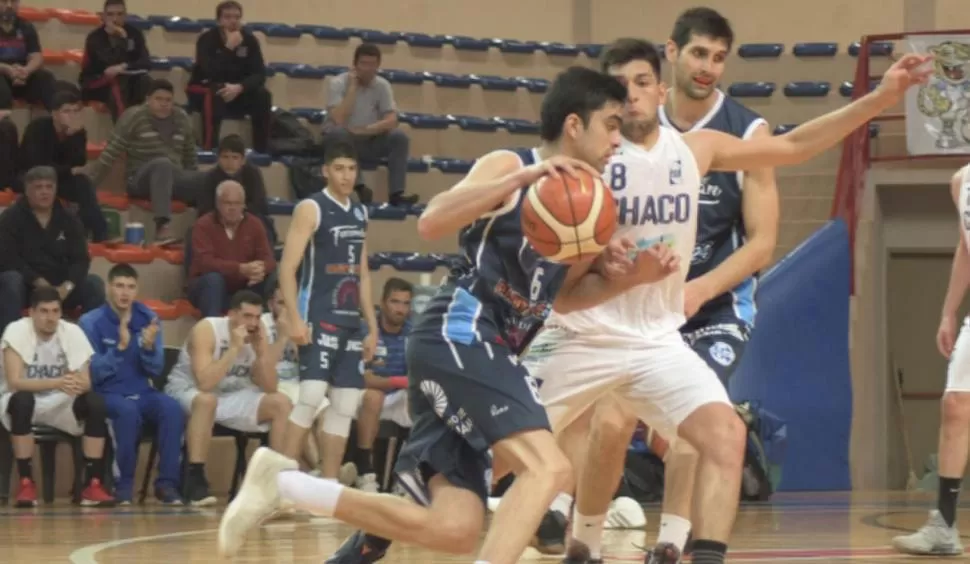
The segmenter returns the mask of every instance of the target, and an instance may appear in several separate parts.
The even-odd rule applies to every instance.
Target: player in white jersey
[[[718,131],[702,130],[680,136],[658,125],[658,109],[664,98],[658,51],[646,41],[622,38],[604,51],[602,68],[625,82],[629,92],[623,123],[625,142],[605,172],[617,203],[619,225],[617,236],[634,240],[641,248],[663,240],[675,248],[683,266],[680,272],[653,284],[641,284],[592,309],[562,315],[554,313],[533,346],[534,377],[542,381],[541,393],[553,427],[573,460],[580,459],[575,431],[589,424],[593,407],[601,398],[621,398],[620,418],[628,411],[672,442],[671,449],[695,449],[700,457],[694,491],[694,563],[703,564],[723,563],[737,508],[746,432],[716,374],[686,345],[678,330],[684,323],[684,285],[696,235],[697,198],[701,179],[710,170],[730,171],[796,164],[819,154],[899,100],[908,87],[925,79],[929,70],[917,69],[929,58],[907,54],[887,72],[878,90],[847,107],[809,122],[783,136],[744,140]],[[613,455],[589,460],[580,469],[572,538],[565,562],[576,564],[600,562],[599,546],[602,526],[624,459],[629,434],[612,444]],[[674,563],[681,559],[678,548],[660,543],[648,557],[648,562]],[[562,432],[575,423],[573,432]],[[600,454],[608,445],[598,444]]]
[[[277,390],[276,359],[269,354],[267,339],[260,320],[263,302],[259,295],[249,290],[241,290],[232,296],[228,316],[204,318],[195,324],[182,348],[177,362],[169,376],[165,391],[177,400],[189,417],[186,432],[186,443],[189,471],[186,487],[187,501],[193,505],[211,505],[217,501],[209,495],[204,466],[214,423],[242,432],[269,432],[269,443],[272,448],[280,448],[292,405],[288,398]]]
[[[970,438],[970,317],[964,319],[958,337],[956,316],[970,284],[970,166],[968,165],[958,171],[951,179],[951,193],[957,208],[959,225],[959,235],[937,335],[937,345],[941,354],[949,360],[945,389],[941,404],[941,420],[939,438],[939,484],[937,508],[931,511],[927,523],[914,534],[893,538],[893,545],[896,550],[908,554],[950,556],[963,554],[964,550],[956,524],[956,507],[968,457],[968,442]]]

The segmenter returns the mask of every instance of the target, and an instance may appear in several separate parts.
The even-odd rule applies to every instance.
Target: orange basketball
[[[595,177],[580,169],[576,178],[564,173],[558,178],[545,176],[527,190],[521,211],[522,229],[527,239],[539,254],[554,262],[571,263],[596,255],[608,244],[616,229],[617,221],[615,204],[611,193],[599,177]]]

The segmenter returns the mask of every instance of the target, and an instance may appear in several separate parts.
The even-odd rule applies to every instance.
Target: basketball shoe
[[[655,546],[645,557],[644,564],[679,564],[681,561],[681,551],[674,545],[670,543],[663,543]]]
[[[589,548],[584,544],[574,539],[572,539],[566,552],[566,557],[560,564],[603,564],[604,560],[600,558],[595,559],[591,558]]]
[[[951,527],[947,525],[939,510],[932,510],[929,514],[928,520],[919,530],[912,534],[893,538],[892,544],[895,549],[902,553],[916,555],[962,555],[964,550],[959,533],[955,526]]]
[[[369,535],[359,529],[346,540],[332,556],[326,560],[324,564],[372,564],[382,559],[390,545],[390,541]]]

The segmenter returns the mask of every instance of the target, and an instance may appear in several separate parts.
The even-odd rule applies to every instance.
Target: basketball
[[[616,229],[617,223],[615,204],[611,193],[599,177],[594,176],[583,170],[577,170],[577,178],[563,173],[560,178],[545,176],[528,189],[521,213],[522,229],[528,241],[539,254],[554,262],[571,263],[596,255],[608,244]]]

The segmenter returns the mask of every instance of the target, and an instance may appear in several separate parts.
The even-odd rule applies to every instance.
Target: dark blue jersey
[[[453,265],[448,278],[430,301],[411,332],[415,335],[426,334],[442,335],[449,341],[469,345],[475,342],[490,342],[505,343],[514,351],[520,351],[524,341],[549,315],[556,294],[561,286],[568,267],[546,260],[528,244],[521,227],[520,211],[528,186],[523,186],[511,203],[463,228],[459,234],[459,245],[463,255]],[[525,167],[539,160],[534,150],[514,149]]]
[[[361,317],[359,309],[360,273],[361,262],[367,258],[362,256],[368,218],[366,209],[363,205],[351,200],[345,207],[325,190],[306,198],[315,204],[318,215],[317,228],[306,248],[300,269],[299,300],[299,309],[304,319],[313,324],[320,322],[343,327],[359,328]]]
[[[711,171],[702,181],[699,198],[699,212],[697,226],[697,237],[687,280],[696,278],[712,270],[722,263],[745,242],[745,233],[742,208],[743,172],[727,172]],[[735,318],[753,327],[756,312],[755,297],[757,278],[752,275],[735,288],[707,302],[689,322],[687,326],[704,325],[716,319]],[[716,90],[717,102],[709,113],[692,127],[691,131],[702,129],[712,129],[746,139],[765,121],[761,116]],[[677,129],[668,118],[664,108],[660,107],[661,124]]]

